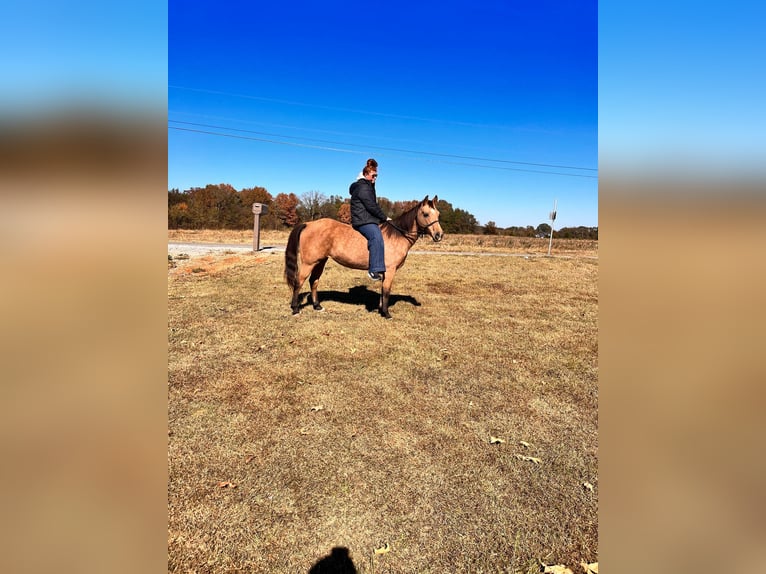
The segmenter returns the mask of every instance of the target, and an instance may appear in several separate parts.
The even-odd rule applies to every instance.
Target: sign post
[[[550,235],[548,252],[548,256],[551,256],[551,251],[553,231],[553,225],[555,221],[557,213],[556,210],[557,200],[554,200],[554,207],[553,211],[549,213],[549,217],[551,221],[551,228]]]
[[[260,248],[260,215],[264,215],[268,213],[268,206],[265,204],[257,203],[252,204],[252,209],[254,216],[254,224],[253,247],[253,252],[258,252]]]

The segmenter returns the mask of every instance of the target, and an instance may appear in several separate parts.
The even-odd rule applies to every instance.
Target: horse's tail
[[[298,288],[298,252],[300,241],[300,236],[307,223],[301,223],[293,228],[289,236],[285,252],[285,263],[284,276],[287,283],[292,289]]]

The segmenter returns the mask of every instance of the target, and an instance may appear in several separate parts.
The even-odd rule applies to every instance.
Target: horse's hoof
[[[292,311],[292,316],[296,316],[300,314],[300,310],[298,309]]]
[[[315,311],[317,311],[322,312],[326,310],[320,305],[317,305],[313,307]]]

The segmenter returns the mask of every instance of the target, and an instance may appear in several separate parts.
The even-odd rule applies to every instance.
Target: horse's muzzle
[[[439,232],[435,233],[437,234],[434,234],[433,239],[434,242],[438,242],[442,240],[443,236],[443,234]]]

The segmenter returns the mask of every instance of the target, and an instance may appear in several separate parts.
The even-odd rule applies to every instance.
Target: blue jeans
[[[386,272],[385,262],[384,245],[382,234],[378,225],[373,223],[360,226],[356,229],[366,238],[369,252],[369,272]]]

